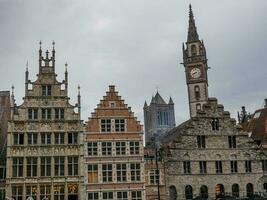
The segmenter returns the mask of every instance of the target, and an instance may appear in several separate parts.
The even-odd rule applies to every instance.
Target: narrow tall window
[[[223,170],[222,169],[222,161],[217,161],[215,162],[216,174],[222,174]]]
[[[97,142],[88,142],[87,144],[88,156],[97,156],[98,152]]]
[[[41,160],[41,176],[51,176],[51,157],[42,157]]]
[[[101,119],[101,132],[111,132],[111,120],[109,119]]]
[[[248,173],[252,172],[251,161],[252,160],[246,160],[245,163],[245,171]]]
[[[68,157],[68,175],[71,176],[77,176],[78,174],[78,157]]]
[[[228,136],[228,140],[229,148],[236,148],[236,136]]]
[[[89,164],[88,167],[88,183],[98,183],[98,165],[96,164]]]
[[[140,149],[139,151],[140,147],[139,142],[137,141],[133,142],[135,141],[131,142],[130,143],[130,154],[132,155],[141,153],[140,152]]]
[[[33,200],[37,200],[37,186],[26,186],[26,199],[30,198],[30,196]]]
[[[13,177],[22,177],[23,175],[23,158],[13,158],[13,167],[12,165],[13,171]]]
[[[196,56],[197,54],[197,52],[196,45],[191,45],[191,54],[192,56]]]
[[[126,182],[126,174],[127,170],[126,168],[126,164],[116,164],[117,180],[117,182]]]
[[[104,192],[102,193],[103,199],[104,200],[113,200],[113,192]]]
[[[42,111],[42,119],[45,120],[50,120],[51,118],[51,109],[49,108],[43,108]]]
[[[116,142],[116,155],[125,155],[126,153],[126,142]]]
[[[195,95],[195,99],[198,100],[200,99],[200,88],[197,84],[194,88]]]
[[[65,140],[64,141],[65,133],[61,132],[62,133],[55,133],[55,144],[64,144]]]
[[[131,181],[140,181],[141,179],[141,171],[140,164],[138,163],[133,163],[130,165],[131,173]]]
[[[149,170],[149,182],[151,185],[155,185],[159,183],[159,179],[160,175],[159,174],[159,170],[153,169],[154,170]]]
[[[184,173],[187,174],[191,174],[191,168],[190,161],[183,161],[183,165]]]
[[[38,109],[33,108],[29,108],[31,109],[28,109],[28,119],[31,120],[37,120],[38,118]]]
[[[0,167],[0,181],[3,180],[7,179],[6,178],[6,168],[1,166]]]
[[[54,200],[64,200],[64,192],[65,194],[64,189],[64,185],[54,185]]]
[[[27,177],[33,177],[37,176],[37,158],[35,157],[29,157],[25,160],[27,160]]]
[[[51,87],[52,89],[51,85],[42,85],[42,96],[51,96],[52,94],[52,90]]]
[[[68,133],[68,144],[77,144],[78,142],[78,133]]]
[[[23,145],[24,143],[24,134],[22,133],[14,133],[13,136],[14,145]]]
[[[0,188],[0,200],[5,200],[6,199],[5,196],[5,188]]]
[[[51,144],[51,133],[41,133],[41,144],[46,145]]]
[[[50,199],[51,191],[51,186],[49,185],[41,185],[40,188],[40,198],[41,200],[44,199]]]
[[[112,155],[112,143],[110,142],[102,142],[102,155],[109,156],[107,155]]]
[[[158,125],[163,125],[163,112],[162,111],[158,111],[157,115],[158,113]]]
[[[38,134],[36,133],[29,133],[27,134],[28,140],[28,145],[32,145],[37,144],[37,142]]]
[[[15,200],[22,200],[23,198],[23,186],[12,186],[12,198]]]
[[[119,191],[118,193],[117,191],[117,200],[128,200],[128,195],[126,191],[122,192],[123,191]]]
[[[115,131],[118,132],[124,132],[125,130],[125,120],[123,119],[115,119]]]
[[[212,130],[219,130],[220,125],[219,120],[218,118],[212,118],[211,124],[212,128]]]
[[[142,195],[141,191],[133,191],[131,192],[132,198],[132,200],[142,200]]]
[[[231,171],[231,173],[237,173],[238,172],[238,168],[237,161],[230,161]]]
[[[104,183],[107,182],[112,182],[112,164],[102,164],[102,180]]]
[[[55,157],[55,176],[64,176],[64,159],[66,158],[62,157]]]
[[[55,119],[58,120],[63,120],[64,118],[64,109],[62,108],[55,108]]]
[[[262,169],[265,174],[267,171],[267,160],[262,160]]]
[[[206,148],[205,136],[201,135],[202,136],[197,136],[197,144],[198,148]]]
[[[201,174],[206,174],[207,172],[206,161],[199,161],[200,173]]]

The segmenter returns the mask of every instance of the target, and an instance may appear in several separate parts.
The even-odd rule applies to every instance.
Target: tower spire
[[[199,39],[198,32],[197,34],[197,29],[195,23],[194,17],[191,4],[189,4],[189,24],[188,33],[187,42],[191,42],[198,41]]]

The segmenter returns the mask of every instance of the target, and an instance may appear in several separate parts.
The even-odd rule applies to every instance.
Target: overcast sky
[[[189,118],[187,91],[184,70],[182,64],[182,42],[186,41],[188,22],[188,0],[48,0],[44,1],[30,0],[0,0],[0,75],[1,81],[0,90],[9,90],[14,83],[17,103],[21,104],[24,93],[24,76],[26,62],[29,61],[30,79],[34,82],[38,68],[38,55],[39,41],[42,40],[44,50],[52,48],[52,40],[56,41],[56,70],[59,80],[63,79],[65,62],[69,63],[69,95],[73,104],[77,102],[77,84],[81,85],[83,119],[86,120],[107,90],[109,84],[114,84],[122,97],[136,114],[139,120],[143,121],[143,105],[146,99],[149,103],[153,94],[155,94],[157,85],[162,96],[167,102],[171,94],[175,103],[176,119],[177,124]],[[203,39],[207,49],[208,63],[211,68],[208,73],[209,77],[209,92],[211,97],[217,97],[234,118],[241,105],[246,105],[251,112],[258,108],[263,106],[263,101],[267,94],[266,82],[267,72],[267,24],[266,20],[267,0],[225,0],[221,1],[207,0],[191,0],[199,35]]]

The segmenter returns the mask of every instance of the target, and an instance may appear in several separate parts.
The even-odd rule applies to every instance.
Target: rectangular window
[[[118,132],[124,132],[125,130],[125,120],[123,119],[115,119],[115,131]]]
[[[37,120],[38,118],[38,109],[34,108],[36,109],[32,108],[29,108],[28,111],[28,119],[31,120]]]
[[[63,132],[59,133],[55,133],[55,144],[64,144],[65,140],[64,141],[65,133],[61,133]]]
[[[251,161],[252,160],[246,160],[245,163],[245,171],[248,173],[252,172]]]
[[[64,192],[65,194],[64,189],[64,185],[54,185],[54,200],[64,200]]]
[[[238,172],[238,168],[237,161],[230,161],[231,169],[231,173],[237,173]]]
[[[27,200],[30,196],[31,197],[35,200],[37,199],[37,186],[26,186],[26,198]]]
[[[133,191],[131,192],[132,198],[132,200],[142,200],[142,195],[141,191]]]
[[[200,173],[201,174],[206,174],[207,172],[206,161],[199,161]]]
[[[88,200],[99,200],[99,194],[96,192],[92,192],[88,193]]]
[[[78,157],[68,157],[68,175],[73,176],[77,176],[78,174]]]
[[[5,180],[6,178],[6,168],[4,166],[0,166],[0,180]]]
[[[126,191],[121,191],[117,192],[117,200],[128,200],[128,195]]]
[[[117,182],[126,182],[126,175],[127,173],[126,164],[116,164],[117,180]]]
[[[0,200],[5,200],[5,189],[4,188],[0,188]]]
[[[213,118],[211,122],[212,128],[212,130],[219,130],[220,125],[219,120],[218,118]]]
[[[116,155],[125,155],[126,153],[126,142],[116,142]]]
[[[229,148],[236,148],[236,136],[228,136],[228,140]]]
[[[215,164],[216,174],[222,174],[223,170],[222,169],[222,161],[216,161]]]
[[[14,133],[13,136],[14,145],[23,145],[24,143],[24,134],[22,133]]]
[[[51,109],[49,108],[43,108],[42,111],[42,119],[45,120],[51,120]]]
[[[27,160],[27,177],[33,177],[37,176],[37,158],[35,157],[29,157],[25,160]]]
[[[200,135],[202,136],[197,136],[197,144],[198,148],[206,148],[205,137],[206,136]]]
[[[267,171],[267,160],[262,160],[262,169],[265,174]]]
[[[111,119],[101,119],[101,132],[111,132]]]
[[[42,144],[46,145],[51,144],[51,133],[41,133],[41,144]]]
[[[51,176],[51,157],[42,157],[41,160],[41,176]]]
[[[36,133],[29,133],[27,134],[28,140],[28,145],[33,145],[37,144],[37,142],[38,134]]]
[[[63,120],[64,118],[64,109],[62,108],[55,108],[55,119],[58,120]]]
[[[139,148],[140,150],[139,142],[137,141],[133,142],[130,142],[130,154],[132,155],[136,155],[140,153]]]
[[[130,167],[131,171],[131,181],[140,181],[141,179],[141,171],[140,164],[138,163],[133,163],[129,166],[132,166]]]
[[[113,200],[113,192],[104,192],[102,193],[103,197],[103,200]]]
[[[110,142],[102,142],[102,155],[108,156],[106,155],[112,155],[112,143]]]
[[[190,161],[183,161],[183,165],[184,173],[187,174],[191,174],[191,168]]]
[[[15,200],[22,200],[23,198],[23,186],[12,186],[12,198]]]
[[[13,158],[13,167],[12,165],[13,171],[13,177],[23,177],[23,158]]]
[[[88,183],[98,183],[98,165],[96,164],[89,164],[88,167]]]
[[[49,185],[41,185],[40,188],[40,199],[48,199],[49,200],[50,199],[51,191],[51,186]]]
[[[149,180],[150,184],[154,185],[159,184],[159,170],[153,169],[154,170],[149,170]]]
[[[112,182],[112,164],[102,164],[102,182]]]
[[[78,133],[68,133],[68,144],[78,144]]]
[[[51,85],[42,85],[42,96],[51,96],[52,94],[52,89]]]
[[[66,158],[62,157],[55,157],[55,176],[64,176],[64,159]]]
[[[87,144],[88,156],[97,156],[98,152],[97,142],[88,142]]]

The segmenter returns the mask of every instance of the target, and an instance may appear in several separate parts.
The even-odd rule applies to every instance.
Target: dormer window
[[[42,85],[42,96],[51,96],[52,93],[52,89],[51,85]]]

